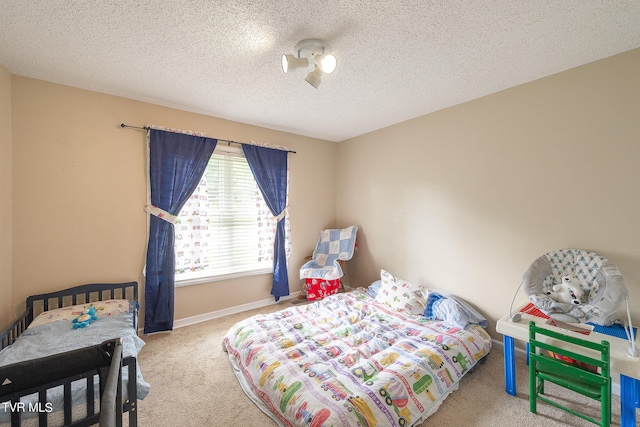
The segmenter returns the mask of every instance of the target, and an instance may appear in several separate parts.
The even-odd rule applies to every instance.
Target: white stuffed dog
[[[563,276],[561,284],[555,285],[553,286],[552,291],[546,293],[555,301],[576,306],[581,304],[581,300],[583,292],[577,280],[569,276]]]

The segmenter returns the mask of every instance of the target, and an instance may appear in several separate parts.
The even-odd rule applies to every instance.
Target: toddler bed
[[[145,343],[136,335],[138,283],[130,282],[121,284],[95,284],[79,286],[56,292],[28,297],[25,311],[0,334],[0,426],[54,426],[58,425],[89,426],[99,422],[103,425],[122,425],[122,412],[128,412],[128,426],[137,425],[137,400],[145,397],[151,387],[144,381],[136,362],[136,356]],[[88,323],[74,322],[82,311],[91,307],[92,318]]]
[[[383,270],[379,281],[366,290],[361,288],[347,293],[340,293],[310,304],[288,308],[272,314],[257,315],[233,325],[223,339],[223,349],[227,351],[234,371],[244,391],[258,407],[281,426],[412,426],[421,422],[437,410],[444,399],[459,386],[460,379],[478,364],[491,349],[491,340],[485,329],[487,320],[460,299],[440,292],[431,292],[396,278]]]

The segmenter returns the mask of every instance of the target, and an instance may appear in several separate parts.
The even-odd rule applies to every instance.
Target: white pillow
[[[113,299],[111,300],[98,301],[84,304],[65,307],[46,311],[41,313],[31,322],[29,326],[34,326],[57,321],[71,321],[79,316],[83,311],[91,306],[95,307],[97,317],[104,317],[131,312],[131,302],[128,300],[119,300]]]
[[[424,290],[420,287],[395,277],[386,271],[381,269],[381,283],[380,288],[375,298],[376,302],[384,304],[395,310],[415,315],[422,315],[425,309],[426,301],[426,296]]]

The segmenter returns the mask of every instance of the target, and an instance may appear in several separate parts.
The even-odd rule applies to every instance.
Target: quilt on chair
[[[303,265],[300,270],[300,279],[312,278],[330,280],[334,280],[343,276],[343,272],[339,261],[346,261],[352,258],[355,248],[357,228],[356,225],[342,229],[327,229],[320,232],[317,244],[311,260]]]

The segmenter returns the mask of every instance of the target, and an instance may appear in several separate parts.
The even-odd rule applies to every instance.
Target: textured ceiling
[[[640,1],[552,0],[396,0],[390,1],[356,0],[291,1],[279,0],[147,0],[0,0],[0,62],[13,74],[106,93],[332,141],[340,141],[612,55],[640,47]],[[281,53],[293,53],[294,44],[305,38],[323,38],[331,44],[338,59],[338,68],[332,75],[325,75],[318,90],[304,81],[307,69],[283,74],[280,64]]]

